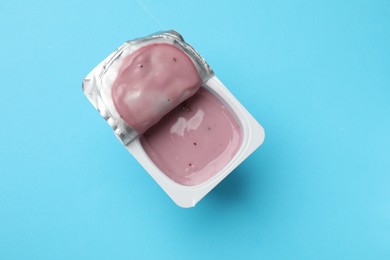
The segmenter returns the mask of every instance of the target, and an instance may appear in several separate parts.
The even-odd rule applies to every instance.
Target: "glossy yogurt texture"
[[[121,117],[127,124],[135,129],[138,134],[142,134],[150,127],[159,121],[166,114],[185,100],[195,94],[197,90],[201,87],[202,81],[198,74],[197,70],[190,58],[181,50],[174,46],[169,44],[153,44],[141,48],[124,58],[117,77],[112,88],[112,95],[115,107]]]
[[[230,110],[224,103],[219,100],[217,96],[205,88],[203,86],[196,94],[181,104],[164,117],[141,137],[141,143],[145,151],[158,168],[174,181],[182,185],[191,186],[201,184],[213,177],[229,163],[238,151],[241,143],[242,134],[240,125]]]

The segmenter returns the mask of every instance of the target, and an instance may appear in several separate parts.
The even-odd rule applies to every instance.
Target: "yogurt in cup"
[[[192,207],[231,172],[256,149],[261,145],[264,139],[264,130],[249,113],[218,79],[204,59],[175,31],[167,31],[126,42],[104,60],[86,76],[83,82],[83,91],[90,101],[106,120],[128,150],[172,199],[180,207]]]

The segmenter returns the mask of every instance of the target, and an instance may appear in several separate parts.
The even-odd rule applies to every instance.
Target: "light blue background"
[[[58,1],[21,1],[1,0],[0,5],[0,99],[1,124],[0,133],[0,259],[313,259],[390,259],[390,1],[214,1]],[[193,209],[183,209],[176,206],[119,143],[108,126],[83,95],[81,89],[81,80],[95,65],[126,40],[171,28],[176,29],[206,58],[219,77],[266,129],[265,144],[257,151]]]

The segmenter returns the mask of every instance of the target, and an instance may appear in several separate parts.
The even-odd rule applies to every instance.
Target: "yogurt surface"
[[[192,96],[200,88],[202,83],[195,66],[190,58],[181,50],[176,47],[169,44],[152,44],[141,48],[123,59],[118,75],[112,87],[112,96],[115,107],[122,119],[130,126],[136,130],[138,134],[142,134],[150,127],[159,121],[166,114],[185,100]]]
[[[215,175],[227,165],[235,155],[239,149],[241,142],[242,133],[240,125],[228,107],[222,102],[210,91],[202,87],[196,94],[177,107],[151,128],[141,137],[141,143],[145,151],[158,168],[174,181],[180,184],[190,186],[201,184]]]

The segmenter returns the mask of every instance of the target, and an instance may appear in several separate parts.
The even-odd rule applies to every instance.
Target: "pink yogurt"
[[[141,143],[148,156],[161,171],[175,182],[189,186],[201,184],[215,175],[227,165],[239,150],[242,134],[240,125],[230,110],[215,94],[203,87],[201,89],[202,82],[194,65],[189,57],[181,50],[169,44],[154,44],[139,49],[124,59],[112,89],[112,95],[115,107],[123,120],[141,135]]]
[[[150,158],[162,172],[177,183],[189,186],[201,184],[215,175],[227,165],[238,151],[241,143],[241,129],[239,124],[228,107],[227,107],[211,92],[202,87],[195,95],[173,110],[160,121],[146,132],[141,139],[142,146]]]
[[[154,44],[139,49],[124,59],[112,89],[112,95],[115,106],[119,114],[125,122],[136,130],[138,134],[142,134],[150,127],[156,123],[165,115],[179,104],[193,95],[200,87],[202,83],[195,66],[189,57],[181,50],[169,44]]]

